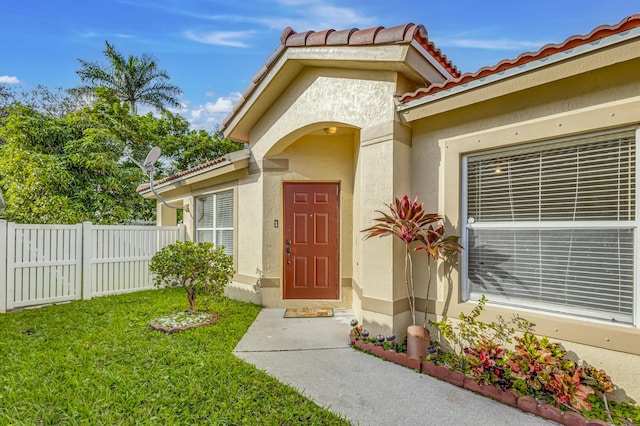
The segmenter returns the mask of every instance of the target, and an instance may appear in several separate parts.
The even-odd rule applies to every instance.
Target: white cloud
[[[313,0],[279,0],[278,3],[289,6],[293,5],[297,5],[308,4],[313,3]]]
[[[135,35],[123,33],[109,33],[103,32],[103,33],[92,31],[87,31],[89,32],[78,33],[78,37],[89,39],[97,38],[108,39],[113,37],[123,39],[131,39],[136,37]]]
[[[301,3],[290,17],[265,17],[257,19],[257,22],[271,29],[281,30],[288,26],[298,31],[334,29],[339,30],[355,27],[361,28],[367,28],[375,24],[373,18],[369,16],[365,16],[355,9],[335,6],[324,4],[312,4],[309,2]]]
[[[444,38],[435,44],[439,47],[457,47],[492,50],[513,50],[534,49],[538,49],[547,43],[541,42],[522,41],[503,39],[497,39],[493,40],[489,39],[457,38]]]
[[[319,4],[310,8],[308,11],[301,11],[305,16],[310,12],[314,21],[319,21],[323,29],[331,27],[336,27],[336,29],[342,29],[357,26],[369,26],[374,25],[374,20],[369,16],[364,15],[359,11],[355,9],[329,5],[319,2]]]
[[[226,96],[220,97],[214,102],[208,102],[203,105],[199,105],[182,112],[185,117],[194,129],[203,129],[210,131],[217,129],[228,114],[232,112],[234,104],[241,98],[241,93],[237,92],[233,92]]]
[[[234,104],[239,98],[239,92],[232,97],[228,97],[218,98],[215,103],[207,103],[205,106],[206,111],[213,114],[218,113],[227,113],[231,112]]]
[[[377,17],[366,15],[355,8],[341,7],[328,3],[324,0],[278,0],[278,4],[286,6],[287,16],[273,16],[252,17],[237,15],[210,15],[205,18],[214,21],[254,24],[261,25],[272,30],[281,30],[288,26],[297,31],[335,29],[340,30],[354,27],[367,28],[376,24]]]
[[[1,75],[0,78],[0,84],[20,84],[22,83],[17,77],[13,76],[5,75]]]
[[[215,31],[198,33],[191,31],[185,31],[184,35],[188,38],[195,41],[207,44],[235,47],[249,47],[243,40],[244,39],[251,38],[255,33],[255,31]]]
[[[179,108],[170,107],[166,109],[172,113],[182,115],[190,124],[192,129],[203,129],[211,132],[218,129],[227,115],[233,111],[233,106],[243,96],[238,92],[233,92],[225,96],[219,97],[215,101],[191,107],[189,100],[182,100]],[[150,106],[145,104],[140,104],[136,112],[140,115],[145,115],[150,113],[155,117],[159,117],[162,115],[157,110]]]

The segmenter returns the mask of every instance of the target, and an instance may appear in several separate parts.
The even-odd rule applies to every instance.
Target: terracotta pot
[[[407,327],[407,355],[412,358],[420,359],[426,355],[426,350],[428,345],[430,341],[430,336],[429,331],[422,326],[413,325]]]

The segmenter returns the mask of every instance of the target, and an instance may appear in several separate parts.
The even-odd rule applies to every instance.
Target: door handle
[[[286,249],[287,257],[287,264],[289,265],[291,264],[290,257],[291,251],[291,247],[287,247]]]

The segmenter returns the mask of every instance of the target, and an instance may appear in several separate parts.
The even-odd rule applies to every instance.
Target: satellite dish
[[[154,180],[153,176],[155,171],[154,163],[160,158],[161,154],[161,149],[155,145],[150,151],[147,155],[142,166],[143,170],[149,173],[149,180],[150,188],[153,194],[166,206],[174,209],[178,209],[179,207],[169,205],[156,191],[154,187]]]
[[[158,146],[154,146],[150,151],[146,157],[143,164],[142,168],[146,171],[154,171],[154,165],[156,161],[160,158],[161,154],[161,150]]]

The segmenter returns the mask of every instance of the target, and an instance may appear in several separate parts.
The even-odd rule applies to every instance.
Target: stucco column
[[[410,319],[404,308],[406,296],[404,276],[404,246],[391,236],[360,241],[355,257],[357,272],[354,293],[354,308],[363,321],[365,327],[373,333],[404,335],[408,323]],[[358,173],[358,199],[360,226],[357,232],[376,223],[372,220],[380,215],[375,210],[386,210],[385,204],[392,203],[395,196],[401,196],[410,192],[410,171],[411,137],[410,130],[398,123],[390,123],[362,130],[360,143]],[[362,239],[362,234],[355,237]]]
[[[157,214],[157,226],[175,226],[177,223],[177,209],[167,207],[162,203],[158,201],[156,210]]]
[[[195,215],[196,205],[194,196],[189,196],[183,200],[183,223],[185,227],[185,237],[187,241],[195,241]]]

